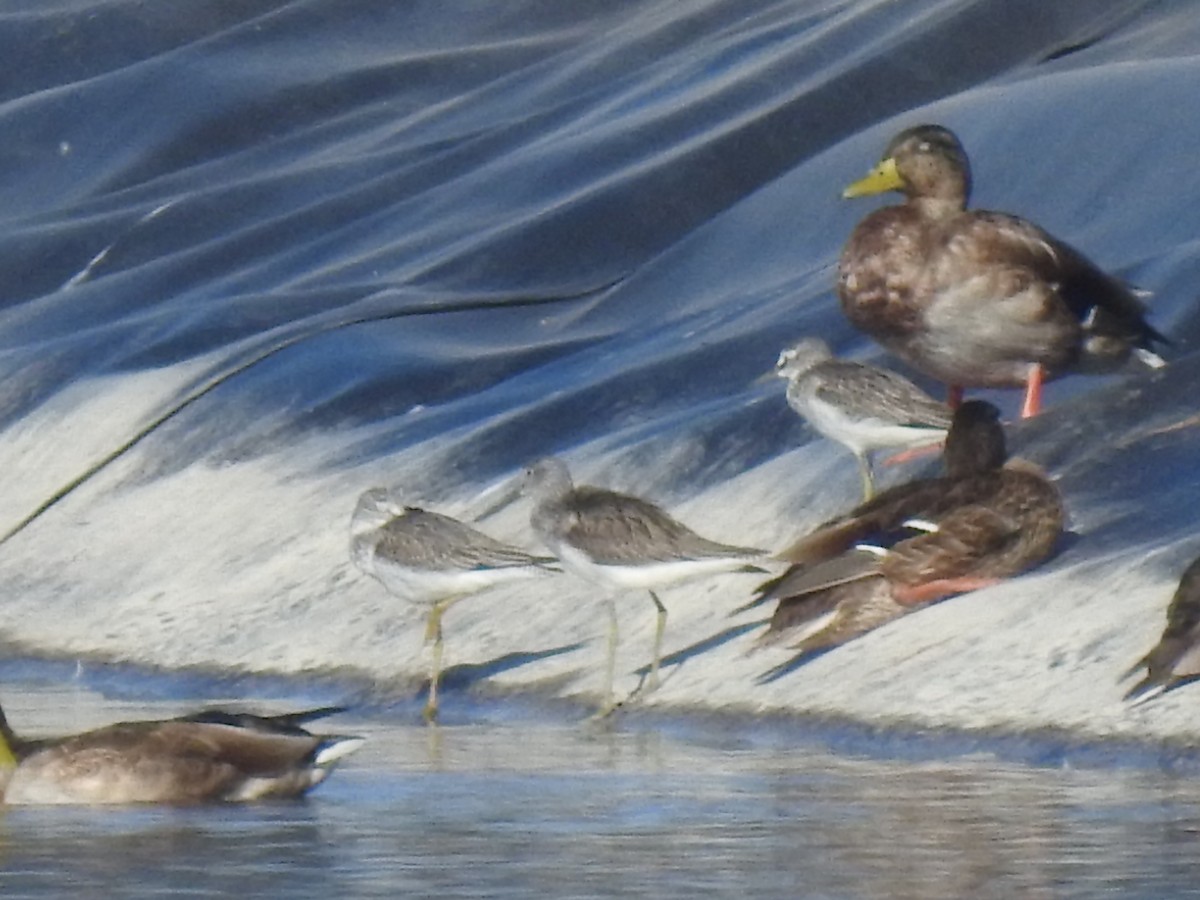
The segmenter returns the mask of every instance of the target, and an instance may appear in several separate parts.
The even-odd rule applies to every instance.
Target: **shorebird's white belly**
[[[696,577],[735,570],[747,564],[747,559],[736,557],[712,557],[688,560],[662,561],[649,561],[643,564],[625,564],[619,565],[597,564],[583,552],[572,546],[557,547],[557,554],[565,566],[586,580],[631,589],[652,589],[688,580]]]
[[[804,414],[815,429],[825,436],[849,447],[857,453],[875,449],[913,446],[935,442],[945,435],[945,430],[933,427],[899,424],[876,418],[852,418],[840,407],[815,398],[807,398]]]
[[[414,603],[432,604],[443,599],[475,593],[492,586],[553,573],[549,570],[532,566],[519,566],[465,570],[434,570],[416,569],[392,563],[377,557],[372,566],[373,573],[392,594]]]

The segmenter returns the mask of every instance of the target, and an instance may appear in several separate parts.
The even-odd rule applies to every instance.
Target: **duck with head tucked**
[[[311,720],[343,711],[337,707],[328,707],[274,716],[211,709],[173,719],[120,723],[65,737],[34,739],[17,737],[0,709],[0,796],[6,805],[79,804],[87,805],[146,803],[179,805],[212,802],[236,802],[299,797],[321,783],[339,761],[364,743],[358,736],[312,734],[303,726]]]
[[[809,533],[778,555],[794,564],[781,576],[760,586],[757,596],[737,611],[778,599],[777,607],[761,645],[787,638],[799,640],[793,646],[805,652],[835,646],[927,604],[955,594],[983,588],[1030,569],[1051,555],[1063,528],[1065,512],[1058,488],[1028,462],[1007,459],[1006,443],[996,407],[974,399],[957,409],[946,442],[944,457],[945,474],[897,486]]]
[[[903,131],[890,141],[876,169],[844,190],[846,199],[898,190],[905,202],[873,211],[855,227],[841,254],[837,291],[847,319],[914,368],[949,385],[956,402],[964,387],[1025,387],[1022,416],[1038,414],[1043,382],[1070,372],[1111,372],[1134,356],[1153,368],[1164,364],[1153,348],[1167,340],[1146,321],[1144,303],[1128,285],[1101,270],[1080,252],[1023,218],[999,212],[966,209],[972,184],[969,162],[960,140],[944,126],[922,125]]]

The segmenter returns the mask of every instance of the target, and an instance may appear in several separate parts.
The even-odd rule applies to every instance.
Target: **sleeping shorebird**
[[[835,358],[823,339],[809,337],[782,351],[776,364],[776,374],[788,382],[787,401],[791,408],[806,419],[817,432],[851,449],[858,462],[865,500],[871,499],[875,490],[870,451],[887,448],[912,448],[940,443],[945,437],[951,421],[951,411],[947,405],[932,398],[907,378],[883,368]]]
[[[337,762],[364,743],[361,737],[311,734],[301,726],[310,720],[343,711],[336,706],[276,716],[262,716],[213,709],[175,719],[121,723],[66,737],[46,739],[23,739],[14,734],[0,710],[0,792],[6,805],[43,804],[93,804],[237,802],[300,796],[323,781]]]
[[[554,558],[535,556],[519,548],[500,542],[453,518],[430,511],[395,504],[386,488],[372,488],[361,494],[351,521],[351,558],[362,571],[378,579],[391,594],[411,603],[429,606],[425,639],[432,647],[428,698],[423,714],[427,722],[436,720],[438,709],[438,689],[444,644],[441,621],[447,609],[459,600],[490,587],[512,581],[553,574],[560,571]]]
[[[594,487],[573,485],[567,466],[558,458],[544,458],[524,473],[522,492],[535,501],[530,520],[534,531],[566,568],[594,583],[648,590],[657,614],[653,654],[646,686],[652,691],[657,685],[667,610],[653,589],[708,574],[747,569],[762,571],[750,564],[766,555],[766,551],[714,542],[697,534],[645,499]],[[613,689],[618,632],[614,599],[608,598],[610,620],[603,715],[614,710]]]

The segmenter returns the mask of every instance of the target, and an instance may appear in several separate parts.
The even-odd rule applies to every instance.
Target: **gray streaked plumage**
[[[640,498],[594,487],[573,485],[566,463],[556,458],[544,458],[525,471],[522,491],[534,500],[530,523],[542,541],[566,567],[587,580],[625,588],[647,589],[657,610],[656,636],[649,681],[651,688],[656,684],[667,611],[652,589],[709,574],[739,570],[766,555],[764,550],[718,543],[700,536],[655,505]],[[606,711],[612,707],[612,677],[616,640],[614,612],[610,630]]]
[[[64,738],[22,739],[15,735],[0,710],[0,792],[6,805],[45,804],[91,804],[239,802],[300,796],[324,780],[338,761],[362,745],[361,737],[311,734],[300,726],[306,721],[341,710],[332,707],[274,717],[213,710],[174,719],[120,723]]]
[[[869,452],[885,448],[908,448],[943,441],[950,425],[951,411],[947,405],[932,398],[911,381],[895,372],[862,363],[836,359],[823,339],[809,337],[782,351],[776,364],[776,374],[788,381],[787,400],[792,409],[805,418],[817,432],[851,449],[857,459],[863,483],[865,500],[874,494],[874,481]]]
[[[1196,559],[1185,571],[1167,609],[1167,625],[1158,644],[1126,673],[1124,677],[1129,677],[1144,667],[1146,671],[1145,677],[1126,693],[1125,700],[1138,699],[1147,700],[1197,679],[1200,675],[1200,559]]]
[[[351,521],[351,557],[360,570],[380,581],[391,594],[411,603],[429,606],[426,639],[433,644],[429,696],[424,715],[430,720],[437,716],[437,694],[443,646],[441,619],[447,609],[458,600],[497,584],[550,574],[560,571],[553,557],[537,556],[497,540],[453,518],[432,511],[396,504],[386,489],[374,487],[361,494]]]

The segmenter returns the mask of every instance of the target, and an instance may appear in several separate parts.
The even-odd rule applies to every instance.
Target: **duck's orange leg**
[[[884,466],[892,466],[941,452],[944,442],[931,442],[931,443],[899,451],[884,458],[880,463]]]
[[[1032,364],[1027,378],[1026,391],[1021,413],[1021,418],[1030,418],[1039,414],[1041,410],[1041,402],[1042,388],[1045,377],[1045,369],[1039,364]]]
[[[956,578],[937,579],[915,585],[892,587],[893,600],[902,605],[909,606],[922,605],[954,595],[981,589],[1000,583],[1004,579],[994,578],[965,576]]]

